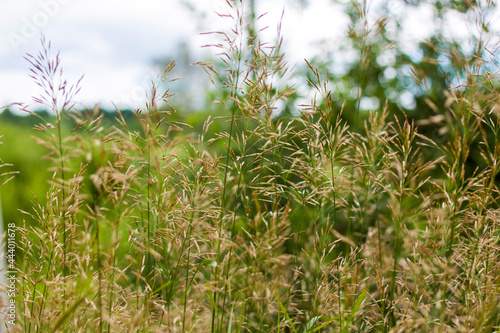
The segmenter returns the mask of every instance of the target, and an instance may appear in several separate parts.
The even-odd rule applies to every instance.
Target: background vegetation
[[[366,2],[344,5],[351,21],[347,39],[339,47],[358,55],[343,63],[343,71],[332,70],[334,57],[317,57],[293,73],[281,51],[281,35],[274,44],[260,42],[254,7],[228,1],[227,32],[217,32],[219,60],[202,63],[214,86],[205,96],[214,104],[208,109],[190,113],[171,105],[172,62],[151,88],[145,108],[133,111],[78,110],[74,105],[79,85],[65,83],[58,56],[43,39],[41,53],[27,57],[35,81],[44,89],[35,100],[49,111],[20,118],[5,110],[0,125],[4,143],[0,151],[5,170],[20,172],[2,187],[4,215],[18,225],[20,289],[18,299],[18,326],[11,331],[36,332],[76,331],[81,332],[402,332],[498,332],[500,325],[500,286],[498,181],[500,132],[497,54],[487,14],[495,9],[492,2],[430,1],[438,19],[451,10],[466,14],[474,30],[468,47],[438,31],[412,55],[398,45],[396,30],[403,19],[388,14],[371,21]],[[391,61],[380,60],[389,52]],[[422,5],[408,1],[407,6]]]

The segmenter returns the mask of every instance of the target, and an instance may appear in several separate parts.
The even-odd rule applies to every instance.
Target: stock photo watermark
[[[149,71],[141,77],[142,78],[139,83],[135,84],[131,89],[126,92],[122,93],[118,98],[112,101],[118,106],[131,108],[135,109],[138,108],[143,107],[145,102],[146,102],[151,98],[152,88],[154,85],[157,89],[162,85],[160,76],[156,73],[160,73],[160,67]]]
[[[15,223],[10,223],[7,225],[6,240],[6,255],[7,263],[5,271],[5,296],[6,294],[5,305],[6,308],[4,312],[5,316],[5,322],[8,327],[15,326],[17,306],[16,302],[17,290],[17,281],[18,283],[16,267],[16,250],[17,246],[16,239],[16,227]]]
[[[8,36],[11,46],[18,52],[21,46],[28,43],[32,39],[39,36],[42,29],[48,25],[51,19],[53,19],[60,11],[62,6],[70,2],[72,0],[38,0],[39,8],[34,14],[28,16],[24,16],[21,21],[21,25],[18,30],[9,32]]]

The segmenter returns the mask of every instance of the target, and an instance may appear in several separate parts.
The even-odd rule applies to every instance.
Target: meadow
[[[35,100],[50,112],[45,114],[28,111],[35,143],[27,169],[36,167],[43,178],[35,191],[18,194],[29,207],[22,207],[17,228],[18,303],[16,325],[8,328],[10,332],[500,332],[500,211],[499,206],[500,126],[498,54],[488,48],[481,38],[470,56],[454,49],[434,50],[408,76],[416,86],[426,86],[437,71],[427,71],[425,66],[438,65],[443,54],[450,59],[457,80],[441,79],[445,87],[434,84],[432,94],[422,95],[413,113],[396,107],[386,96],[376,109],[361,111],[360,103],[380,78],[373,74],[375,59],[383,50],[385,18],[367,27],[365,4],[352,6],[356,20],[348,34],[359,51],[357,85],[349,87],[350,97],[332,90],[331,72],[309,60],[303,73],[290,70],[283,53],[279,33],[275,44],[261,43],[256,35],[248,34],[239,2],[228,2],[228,32],[219,32],[218,61],[201,63],[213,83],[211,110],[187,116],[176,112],[169,87],[175,62],[170,63],[151,89],[144,107],[133,112],[118,109],[111,115],[98,108],[81,110],[75,107],[80,83],[65,82],[58,55],[44,39],[39,54],[26,56],[32,77],[43,90]],[[22,167],[3,165],[7,179]],[[299,95],[313,96],[308,103],[295,104]],[[23,171],[3,186],[10,187]],[[469,9],[479,13],[479,4]]]

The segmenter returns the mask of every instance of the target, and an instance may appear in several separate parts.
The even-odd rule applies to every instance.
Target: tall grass
[[[494,72],[484,50],[463,61],[462,86],[448,88],[446,105],[441,109],[447,133],[439,143],[421,133],[417,124],[401,114],[393,115],[386,108],[370,111],[335,109],[328,76],[307,62],[311,74],[307,85],[317,93],[308,105],[291,105],[296,90],[289,83],[297,80],[281,52],[281,35],[273,46],[245,33],[242,2],[228,2],[228,13],[220,16],[236,24],[229,33],[220,32],[220,60],[217,64],[202,63],[219,93],[213,111],[198,132],[177,120],[168,87],[173,62],[152,85],[144,108],[136,110],[139,127],[126,122],[121,110],[116,110],[116,124],[106,127],[101,110],[76,110],[74,100],[79,87],[59,78],[60,62],[44,41],[39,55],[29,57],[34,80],[43,88],[43,97],[34,101],[50,106],[55,116],[41,121],[38,137],[54,167],[47,198],[34,198],[32,215],[37,224],[19,226],[23,254],[17,327],[11,331],[36,332],[399,332],[411,331],[494,332],[500,329],[500,294],[498,181],[499,161],[498,72]],[[483,163],[470,173],[466,163],[473,143],[477,143]],[[345,112],[358,112],[354,128],[346,121]],[[431,150],[438,158],[427,160],[423,150]],[[294,117],[284,110],[295,106]],[[358,87],[358,99],[362,99],[363,87]],[[367,36],[358,36],[365,47]],[[359,7],[360,15],[366,15],[366,9]],[[360,57],[366,61],[367,48]]]

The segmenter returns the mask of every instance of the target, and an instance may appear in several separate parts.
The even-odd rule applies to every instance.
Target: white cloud
[[[28,76],[28,63],[22,58],[25,53],[36,54],[40,49],[39,39],[42,31],[51,42],[55,52],[60,49],[62,61],[67,75],[73,81],[85,73],[84,85],[78,99],[87,104],[105,101],[104,107],[112,107],[109,101],[142,87],[145,77],[151,76],[151,64],[153,60],[175,56],[180,42],[186,43],[198,58],[207,51],[200,46],[220,41],[213,35],[199,35],[199,32],[229,30],[235,25],[233,21],[220,19],[215,12],[228,13],[228,8],[224,0],[185,0],[193,5],[194,13],[190,13],[178,0],[144,0],[140,1],[124,0],[5,0],[0,3],[0,41],[0,106],[16,101],[30,101],[37,91]],[[259,13],[268,12],[259,22],[258,28],[268,27],[260,36],[272,44],[276,41],[277,27],[283,12],[282,31],[284,42],[283,49],[290,64],[300,63],[318,53],[317,41],[326,40],[325,49],[337,50],[340,39],[346,36],[348,20],[341,8],[330,0],[311,0],[306,8],[301,8],[295,0],[257,1]],[[432,5],[413,7],[404,5],[396,6],[389,2],[392,14],[406,16],[402,44],[409,50],[430,35],[434,27]],[[446,19],[455,34],[465,34],[466,29],[459,15],[450,14]],[[369,1],[371,22],[377,19],[381,0]],[[13,39],[19,37],[13,44]]]
[[[162,1],[156,0],[133,1],[129,0],[27,0],[22,2],[11,0],[0,3],[0,29],[6,32],[0,38],[0,105],[16,102],[29,102],[38,91],[28,76],[28,63],[22,58],[26,53],[35,54],[40,51],[40,37],[42,33],[52,42],[53,51],[60,51],[66,77],[73,82],[85,73],[82,90],[77,98],[85,104],[103,102],[106,107],[111,107],[110,100],[126,100],[123,95],[137,95],[138,89],[144,85],[145,77],[151,76],[151,60],[175,55],[177,46],[180,41],[186,42],[195,50],[214,41],[211,36],[199,36],[200,29],[215,30],[229,30],[234,22],[219,19],[215,12],[227,12],[227,7],[224,0],[196,2],[195,10],[206,12],[204,25],[177,0]],[[316,2],[303,12],[297,11],[284,0],[262,3],[258,10],[269,12],[262,20],[262,24],[269,25],[269,30],[261,35],[273,42],[276,36],[276,28],[284,7],[286,8],[283,30],[289,51],[288,56],[300,61],[312,54],[309,42],[325,36],[318,34],[311,36],[310,31],[338,32],[340,27],[329,23],[334,12],[321,10],[321,23],[315,17],[319,6],[325,6],[328,0]]]
[[[67,77],[73,81],[85,73],[84,85],[77,99],[86,103],[93,103],[104,101],[107,107],[111,106],[110,100],[115,100],[143,83],[139,81],[147,75],[152,60],[175,52],[177,44],[182,40],[189,40],[195,33],[195,24],[190,19],[189,13],[181,6],[179,1],[167,1],[145,0],[141,1],[93,0],[82,1],[68,0],[27,0],[22,2],[14,1],[5,1],[0,4],[0,30],[5,32],[0,38],[0,106],[15,102],[30,102],[32,96],[38,94],[37,86],[32,85],[28,76],[29,64],[22,58],[26,53],[35,54],[40,51],[40,37],[42,33],[51,41],[54,53],[60,50],[62,62]]]

